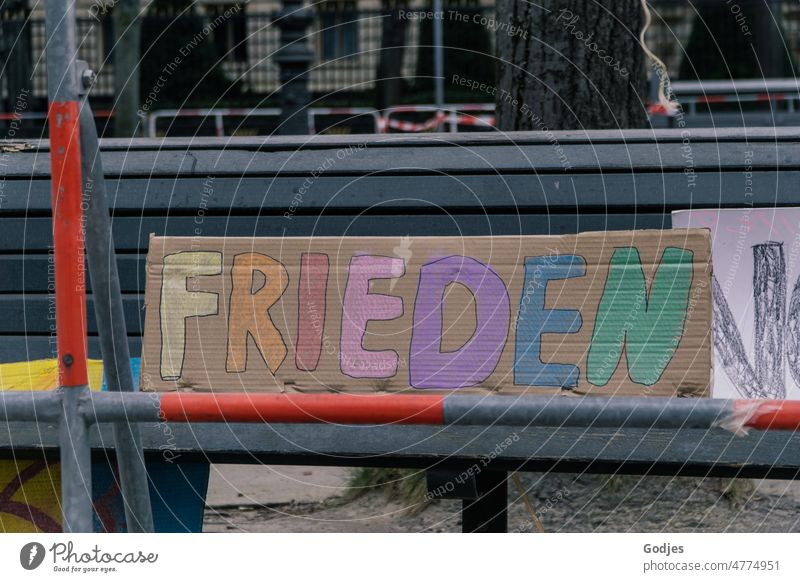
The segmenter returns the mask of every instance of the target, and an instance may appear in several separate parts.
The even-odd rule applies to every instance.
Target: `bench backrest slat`
[[[244,139],[138,140],[133,146],[110,139],[102,144],[128,329],[135,355],[139,353],[143,318],[144,266],[150,234],[191,236],[314,236],[563,234],[594,230],[649,229],[671,228],[670,211],[691,208],[794,206],[800,204],[800,132],[789,130],[675,130],[626,132],[491,134]],[[0,173],[0,363],[51,357],[55,348],[49,286],[52,271],[49,160],[46,142],[28,142],[21,151],[3,151],[6,164]],[[91,338],[91,356],[99,357],[95,340]],[[91,307],[89,333],[96,334]]]

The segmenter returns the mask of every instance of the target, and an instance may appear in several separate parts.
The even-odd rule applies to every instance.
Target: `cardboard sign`
[[[312,238],[151,238],[148,258],[142,384],[144,390],[285,391],[488,391],[545,393],[566,390],[607,395],[705,395],[710,381],[710,239],[706,230],[589,233],[575,236],[526,237]]]
[[[713,254],[714,397],[800,399],[800,208],[738,209],[682,211],[673,213],[673,225],[680,227],[701,227],[711,230]]]

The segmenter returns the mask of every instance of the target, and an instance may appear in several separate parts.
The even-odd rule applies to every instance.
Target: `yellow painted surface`
[[[52,359],[0,364],[0,390],[27,391],[38,391],[54,389],[57,387],[58,374],[57,365],[57,360]],[[102,360],[89,360],[88,367],[90,386],[93,391],[99,391],[102,386]]]
[[[0,533],[29,533],[55,531],[61,531],[60,481],[60,463],[47,465],[42,461],[20,460],[18,461],[0,461]],[[24,482],[19,484],[19,474],[25,475]]]
[[[60,497],[60,466],[57,462],[48,465],[41,461],[19,460],[0,461],[0,532],[30,533],[51,530],[57,525],[60,531],[61,518]],[[58,377],[57,361],[53,359],[0,364],[0,391],[39,391],[56,389]],[[90,386],[93,391],[99,391],[102,386],[102,361],[90,360],[88,364]],[[21,484],[19,475],[25,476]]]

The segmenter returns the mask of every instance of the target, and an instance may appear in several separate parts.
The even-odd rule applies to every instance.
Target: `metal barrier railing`
[[[230,108],[208,108],[206,109],[166,109],[154,111],[147,114],[146,123],[148,137],[157,137],[157,123],[159,119],[169,118],[192,117],[210,118],[214,120],[215,137],[225,137],[224,118],[229,116],[246,117],[279,117],[281,113],[280,108],[256,108],[252,109]]]
[[[170,109],[158,110],[147,114],[146,123],[148,137],[158,137],[158,120],[162,119],[194,117],[214,119],[215,137],[226,137],[224,121],[226,117],[240,117],[244,118],[261,117],[268,117],[279,118],[281,114],[281,108],[210,108],[206,109]],[[348,116],[355,117],[368,116],[373,118],[373,132],[377,133],[380,127],[380,113],[372,108],[358,107],[350,108],[309,108],[307,112],[309,135],[317,134],[317,118],[324,116]]]
[[[735,80],[676,81],[669,84],[669,95],[683,107],[687,115],[692,116],[697,114],[699,105],[751,103],[786,103],[786,112],[793,114],[796,110],[796,104],[800,99],[800,79],[743,79]],[[677,110],[668,111],[657,103],[653,103],[648,109],[649,114],[658,116],[675,115]],[[651,83],[657,83],[657,77],[653,76]]]
[[[441,108],[431,105],[406,105],[387,108],[382,116],[380,133],[386,133],[391,129],[403,132],[421,132],[438,130],[441,126],[446,126],[449,132],[454,133],[459,132],[459,126],[475,126],[490,129],[495,128],[494,104],[445,104]],[[433,117],[421,122],[417,122],[395,119],[399,114],[420,113],[429,113],[434,113]],[[489,111],[492,115],[480,115]]]
[[[749,430],[800,430],[800,401],[774,400],[699,399],[660,397],[607,397],[595,396],[576,398],[542,396],[494,395],[489,396],[396,394],[388,395],[259,393],[221,394],[138,392],[99,393],[85,391],[77,401],[77,417],[87,424],[115,422],[296,423],[324,423],[354,425],[451,425],[577,428],[720,429],[742,434]],[[0,393],[0,421],[59,421],[67,389],[54,392]]]
[[[494,103],[478,104],[446,104],[440,109],[433,105],[408,105],[389,107],[382,112],[370,107],[320,107],[307,109],[308,135],[316,135],[320,130],[319,118],[326,116],[355,118],[368,117],[372,118],[371,133],[388,133],[392,131],[404,133],[415,133],[445,130],[455,134],[463,128],[478,128],[492,131],[496,126]],[[677,82],[671,84],[673,98],[683,106],[685,114],[691,117],[698,114],[698,106],[731,103],[785,103],[786,113],[795,113],[800,99],[800,81],[785,79],[778,80]],[[215,137],[227,137],[225,118],[235,117],[247,119],[262,117],[280,119],[281,108],[190,108],[186,109],[163,109],[146,113],[142,121],[147,137],[154,138],[159,136],[159,120],[184,118],[212,119]],[[48,115],[43,112],[25,112],[17,114],[9,113],[0,114],[0,120],[25,119],[45,120]],[[659,103],[651,102],[648,106],[648,114],[654,118],[677,115],[677,109],[668,110]],[[113,117],[113,112],[108,110],[95,111],[95,116],[102,119]],[[408,115],[431,114],[427,118],[420,120],[400,119]],[[347,127],[347,120],[335,122],[335,127]]]
[[[339,117],[344,116],[355,117],[368,116],[372,118],[373,122],[373,132],[378,134],[381,124],[381,116],[379,111],[373,108],[363,107],[345,107],[335,108],[312,108],[308,110],[308,115],[309,135],[315,135],[317,132],[317,118],[324,116],[334,116]]]
[[[448,104],[440,109],[431,105],[417,105],[397,106],[388,108],[382,113],[374,108],[364,107],[325,107],[311,108],[307,109],[308,129],[309,136],[318,133],[319,127],[318,119],[323,116],[356,118],[369,116],[372,120],[372,133],[386,133],[391,129],[403,132],[420,132],[438,130],[445,126],[450,133],[458,132],[460,127],[479,127],[493,130],[495,123],[494,112],[495,104]],[[213,119],[216,137],[226,137],[225,117],[265,117],[280,118],[281,108],[218,108],[196,109],[164,109],[151,112],[146,115],[145,122],[148,137],[158,137],[158,122],[163,119],[192,118]],[[421,122],[398,119],[399,114],[433,113],[433,117]],[[335,125],[342,125],[341,121]]]

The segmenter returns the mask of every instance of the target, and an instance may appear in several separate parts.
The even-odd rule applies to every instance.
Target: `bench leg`
[[[507,509],[508,501],[507,473],[503,471],[491,471],[487,470],[479,473],[476,477],[479,493],[476,499],[462,499],[462,533],[506,533],[508,528],[508,514]]]

